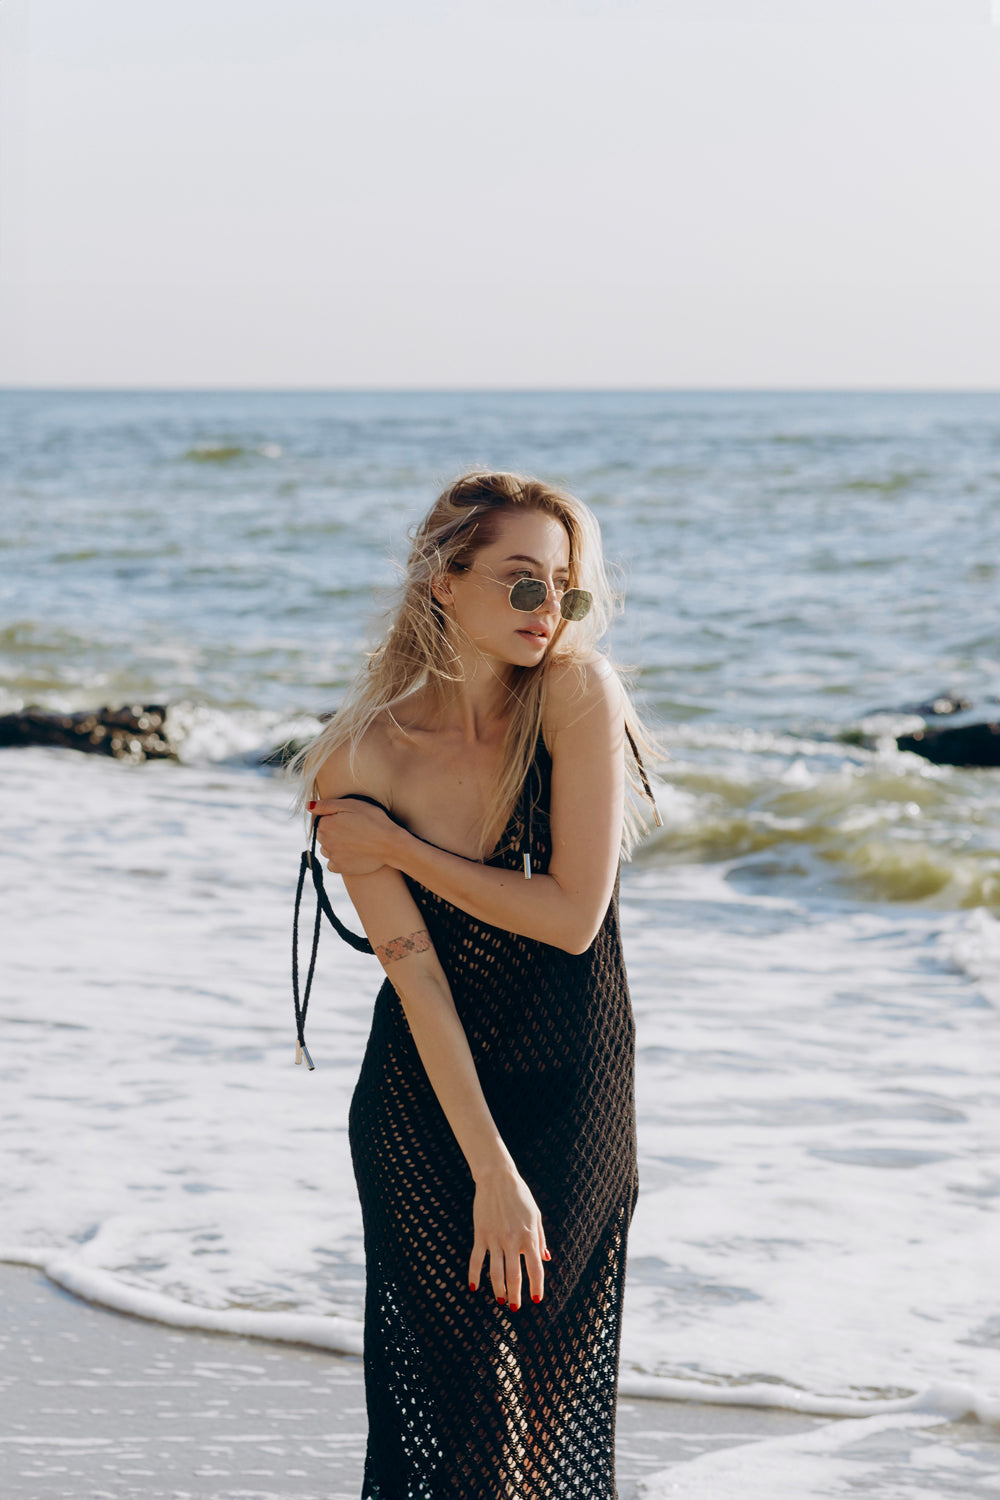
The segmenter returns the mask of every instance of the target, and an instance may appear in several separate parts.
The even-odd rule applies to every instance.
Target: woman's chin
[[[526,647],[537,657],[543,655],[548,642],[548,638],[531,634],[526,632],[516,632],[518,641]]]
[[[487,644],[484,640],[477,643],[482,656],[490,661],[496,667],[503,666],[518,668],[537,666],[544,658],[549,641],[522,636],[515,634],[514,638]]]

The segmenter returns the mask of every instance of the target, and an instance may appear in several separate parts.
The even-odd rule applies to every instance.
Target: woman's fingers
[[[317,843],[324,856],[330,858],[334,856],[337,845],[336,835],[336,814],[327,814],[322,817],[317,816],[316,823]]]
[[[469,1265],[469,1285],[470,1291],[478,1290],[482,1277],[482,1269],[487,1247],[477,1239],[474,1245]]]
[[[507,1305],[510,1311],[515,1312],[521,1307],[523,1286],[522,1279],[521,1260],[523,1255],[525,1270],[527,1278],[527,1289],[534,1303],[542,1302],[544,1294],[544,1269],[540,1255],[535,1247],[527,1247],[519,1253],[512,1249],[504,1258]]]
[[[343,875],[365,875],[373,873],[382,867],[382,861],[365,852],[353,850],[342,839],[338,839],[336,831],[337,816],[329,813],[317,825],[317,843],[328,869],[333,873]]]
[[[521,1261],[523,1256],[529,1292],[533,1303],[542,1302],[544,1294],[544,1268],[541,1256],[535,1247],[527,1247],[519,1253],[512,1246],[506,1251],[499,1245],[490,1248],[490,1282],[496,1302],[507,1306],[512,1313],[518,1311],[522,1304],[523,1287]],[[478,1245],[474,1249],[469,1269],[469,1290],[477,1290],[480,1283],[484,1254]]]
[[[513,1248],[505,1258],[505,1267],[509,1309],[513,1312],[519,1309],[521,1302],[521,1254]]]
[[[486,1173],[477,1180],[473,1211],[474,1243],[469,1282],[471,1290],[478,1288],[484,1254],[489,1254],[489,1274],[493,1295],[498,1303],[506,1305],[512,1313],[519,1311],[525,1295],[530,1292],[533,1302],[540,1302],[544,1294],[544,1276],[543,1259],[547,1254],[541,1215],[528,1187],[513,1167]],[[525,1266],[527,1286],[522,1278],[522,1256]]]
[[[490,1282],[495,1299],[499,1303],[505,1303],[507,1299],[507,1289],[504,1274],[504,1257],[501,1247],[497,1244],[492,1244],[489,1251],[490,1269]]]
[[[348,825],[342,822],[342,812],[316,814],[317,826],[317,844],[329,870],[333,873],[343,875],[365,875],[373,873],[382,868],[384,861],[372,852],[370,840],[366,838],[362,828],[359,837],[358,824]]]
[[[528,1278],[531,1300],[536,1303],[541,1302],[544,1292],[544,1270],[540,1253],[534,1246],[530,1252],[525,1252],[525,1266]]]

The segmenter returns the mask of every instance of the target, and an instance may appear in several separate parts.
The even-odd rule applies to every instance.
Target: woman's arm
[[[624,707],[617,677],[600,658],[588,664],[582,694],[574,669],[560,667],[552,673],[547,702],[553,764],[551,811],[552,853],[548,873],[526,880],[521,872],[494,868],[445,852],[405,832],[372,806],[344,801],[319,803],[317,813],[337,812],[320,823],[319,843],[333,870],[348,868],[358,857],[379,858],[477,919],[576,954],[587,950],[599,930],[609,903],[618,866],[624,805]]]
[[[425,1072],[477,1184],[473,1212],[474,1245],[469,1266],[469,1285],[478,1285],[486,1253],[490,1254],[490,1277],[495,1295],[516,1308],[520,1301],[520,1258],[523,1253],[533,1296],[540,1301],[543,1291],[542,1257],[548,1258],[540,1212],[503,1141],[485,1099],[468,1042],[447,979],[423,923],[423,919],[399,872],[384,866],[373,873],[344,876],[344,884],[376,954],[399,997]],[[321,770],[318,785],[321,792],[341,788],[355,780],[345,772],[346,751],[334,753]]]

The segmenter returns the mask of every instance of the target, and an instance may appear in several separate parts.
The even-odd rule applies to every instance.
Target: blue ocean
[[[624,940],[637,1026],[640,1196],[630,1238],[621,1384],[625,1394],[781,1405],[821,1416],[926,1423],[923,1478],[867,1473],[873,1496],[969,1494],[1000,1423],[1000,1311],[996,1299],[1000,1157],[996,1058],[1000,1035],[1000,767],[937,764],[896,741],[924,723],[916,708],[951,697],[966,716],[1000,724],[1000,397],[986,394],[29,392],[0,391],[0,712],[164,703],[176,761],[130,763],[43,746],[0,750],[0,891],[5,927],[0,999],[5,1130],[0,1140],[4,1257],[45,1265],[54,1280],[115,1306],[358,1350],[365,1263],[345,1126],[380,972],[372,960],[326,941],[309,1025],[317,1072],[296,1069],[289,978],[291,901],[302,834],[286,782],[259,758],[335,708],[379,628],[413,526],[447,480],[471,465],[519,469],[566,485],[595,510],[624,605],[607,643],[665,746],[654,780],[662,819],[621,872]],[[800,1496],[843,1494],[828,1463],[823,1481],[802,1471]]]

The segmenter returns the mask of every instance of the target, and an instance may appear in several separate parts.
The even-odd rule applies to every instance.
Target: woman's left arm
[[[588,949],[600,929],[610,901],[619,861],[624,805],[624,706],[618,678],[601,657],[586,664],[582,692],[575,668],[554,668],[547,689],[547,716],[553,764],[551,806],[552,853],[547,874],[535,874],[527,881],[522,872],[495,868],[438,849],[401,829],[376,808],[349,800],[317,803],[316,814],[338,813],[320,826],[319,841],[333,871],[361,853],[379,858],[478,920],[579,955]]]

